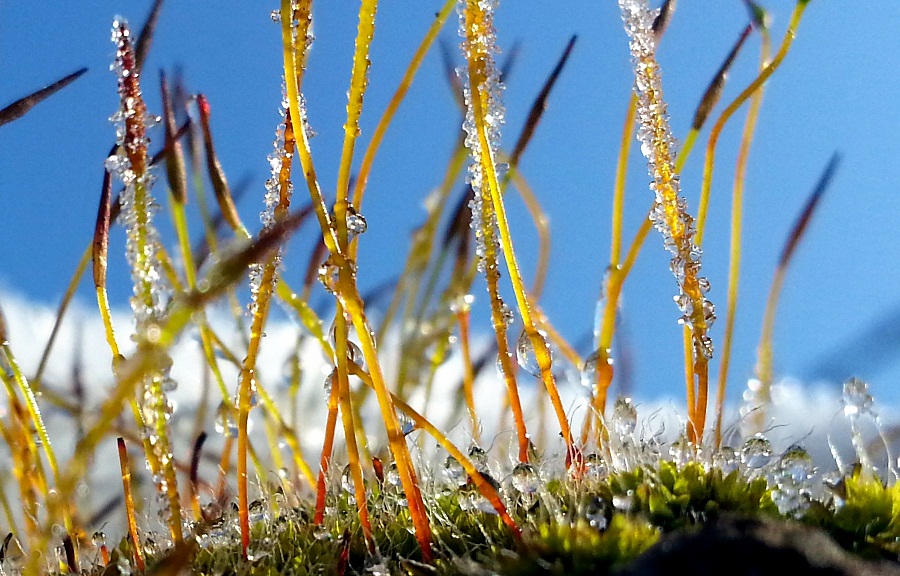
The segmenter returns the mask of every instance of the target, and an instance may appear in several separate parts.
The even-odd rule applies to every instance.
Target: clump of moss
[[[620,0],[634,62],[635,88],[626,121],[614,201],[612,249],[597,337],[585,360],[560,336],[539,306],[549,247],[544,216],[518,165],[575,42],[571,40],[536,100],[511,154],[501,148],[502,92],[492,1],[447,0],[436,14],[370,141],[355,183],[351,174],[367,86],[378,2],[361,1],[335,197],[327,200],[314,168],[302,83],[313,38],[311,0],[283,0],[272,18],[280,24],[285,88],[269,166],[262,231],[253,236],[243,224],[213,143],[209,102],[203,95],[174,97],[163,78],[165,147],[151,156],[146,128],[151,124],[140,83],[143,63],[161,5],[159,1],[137,39],[122,19],[114,24],[121,109],[114,116],[118,141],[107,159],[94,237],[80,271],[93,259],[93,281],[113,363],[113,385],[93,421],[64,401],[83,431],[67,468],[58,470],[33,389],[18,368],[0,321],[4,381],[12,406],[2,428],[23,506],[26,573],[37,574],[57,540],[63,541],[55,557],[61,571],[78,572],[86,554],[93,574],[174,573],[187,569],[201,575],[312,574],[591,574],[623,568],[663,538],[730,515],[784,519],[824,527],[846,549],[866,556],[897,558],[900,550],[900,487],[883,482],[863,450],[857,449],[860,465],[823,489],[804,450],[794,445],[776,459],[766,437],[752,434],[737,451],[721,445],[727,353],[718,390],[715,430],[707,430],[714,307],[706,296],[711,284],[700,272],[701,242],[718,134],[739,106],[753,100],[741,146],[751,142],[763,86],[787,54],[808,1],[799,0],[777,55],[771,59],[765,12],[751,3],[751,20],[702,99],[683,150],[676,151],[655,50],[676,4],[667,0],[657,13],[643,0]],[[466,118],[443,183],[428,203],[428,219],[415,235],[405,267],[386,313],[374,315],[357,283],[359,241],[367,226],[360,210],[374,156],[424,57],[458,4],[463,45],[462,83],[452,78]],[[607,415],[606,401],[614,376],[611,351],[619,293],[653,223],[662,233],[677,285],[684,344],[688,423],[672,445],[637,435],[634,403],[622,397]],[[477,446],[464,453],[429,419],[407,403],[413,388],[430,396],[439,367],[458,338],[464,373],[456,395],[475,441],[482,430],[472,388],[482,369],[499,361],[516,442],[514,462],[500,471]],[[257,363],[273,300],[284,303],[326,358],[325,425],[318,468],[308,464],[299,439],[298,392],[302,380],[299,343],[289,379],[290,419],[269,392]],[[223,431],[217,487],[203,486],[200,465],[206,433],[197,433],[189,465],[179,462],[171,419],[171,346],[190,325],[200,334],[205,372],[220,390],[218,417]],[[110,551],[102,539],[86,544],[74,513],[77,489],[99,444],[116,434],[130,535]],[[697,219],[688,212],[679,177],[695,140],[718,102],[730,64],[753,29],[764,38],[759,74],[721,114],[710,137]],[[135,287],[136,350],[128,359],[119,351],[106,286],[110,226],[117,218],[126,220]],[[653,207],[623,259],[623,189],[631,141],[636,134],[649,161]],[[540,379],[539,392],[553,409],[566,452],[554,458],[536,458],[520,393],[520,369]],[[526,287],[517,259],[503,199],[513,183],[532,212],[543,252],[533,287]],[[148,463],[165,534],[138,531],[126,438]],[[480,271],[487,286],[496,347],[475,359],[469,343],[471,288]],[[313,215],[319,225],[308,271],[294,290],[280,267],[289,236]],[[167,162],[170,209],[181,258],[170,255],[153,225],[152,165]],[[560,395],[561,374],[570,366],[580,374],[590,407],[579,436]],[[423,430],[449,454],[439,477],[413,462],[407,435]],[[210,304],[227,296],[243,349],[232,351],[205,316]],[[193,172],[206,245],[193,250],[186,213],[188,164]],[[371,433],[361,415],[374,396],[389,451],[386,468],[370,451]],[[856,424],[872,404],[864,383],[851,380],[846,408],[858,448]],[[735,192],[730,315],[735,312],[740,241],[739,180]],[[398,376],[393,382],[378,347],[392,329],[400,334]],[[335,315],[329,331],[310,302],[317,277]],[[252,474],[265,478],[271,463],[284,482],[251,502]],[[812,201],[789,240],[771,298],[816,203]],[[769,399],[770,368],[764,368],[752,408],[759,416]],[[9,536],[2,549],[2,568],[23,568]],[[215,219],[203,193],[204,167],[219,206]],[[462,195],[451,196],[468,153],[472,161]],[[262,420],[267,442],[257,442],[249,433],[250,418]],[[516,311],[501,297],[501,270],[509,278]],[[307,189],[309,201],[297,209],[293,180]],[[113,173],[124,185],[123,201],[112,203]],[[225,365],[239,375],[236,395],[223,376]],[[834,168],[831,163],[812,197],[818,200]],[[3,493],[4,510],[13,532],[17,519]],[[20,108],[0,110],[0,123],[18,117]],[[231,246],[218,247],[221,228],[228,226]],[[523,326],[513,347],[510,326],[518,318]],[[335,477],[335,452],[347,468]],[[201,431],[208,422],[201,410],[194,429]],[[238,296],[249,286],[247,313]],[[226,511],[200,504],[208,498]],[[304,177],[294,178],[295,158]]]

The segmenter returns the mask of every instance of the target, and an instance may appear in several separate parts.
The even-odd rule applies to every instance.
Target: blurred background
[[[810,2],[788,58],[768,84],[750,160],[746,191],[742,280],[729,393],[736,401],[753,371],[764,303],[775,265],[789,229],[832,154],[839,150],[843,161],[788,273],[775,333],[775,373],[835,390],[851,374],[868,380],[878,402],[900,403],[900,253],[897,249],[900,208],[896,174],[900,152],[900,119],[894,111],[900,84],[895,23],[900,21],[900,2],[876,0],[857,10],[842,2]],[[135,30],[143,23],[151,2],[98,1],[47,6],[21,2],[0,2],[0,108],[85,65],[89,73],[18,121],[0,128],[0,293],[44,307],[55,309],[92,234],[105,158],[115,136],[108,117],[118,108],[109,29],[116,14],[129,18]],[[520,168],[542,202],[552,229],[552,257],[543,306],[554,325],[587,355],[601,279],[609,258],[610,213],[616,156],[632,80],[627,42],[616,3],[572,0],[552,10],[547,3],[506,1],[496,12],[497,39],[506,56],[519,47],[506,84],[504,144],[511,147],[534,99],[572,34],[579,38]],[[233,188],[245,191],[237,206],[245,222],[257,227],[280,100],[281,50],[279,27],[269,18],[276,2],[219,4],[174,2],[165,4],[142,80],[150,112],[161,113],[157,73],[180,71],[189,90],[208,96],[218,154]],[[359,283],[364,291],[391,281],[401,272],[412,230],[424,220],[424,197],[439,183],[462,122],[436,46],[429,54],[376,159],[362,211],[370,226],[360,243]],[[681,331],[673,298],[676,288],[659,235],[653,231],[625,288],[618,341],[619,373],[633,392],[644,397],[683,397]],[[741,0],[681,2],[658,51],[675,136],[683,137],[705,88],[749,19]],[[318,2],[315,11],[315,41],[304,83],[316,166],[323,190],[333,199],[357,17],[357,2]],[[434,0],[405,0],[380,3],[356,165],[373,129],[441,2]],[[744,114],[739,114],[726,129],[718,151],[703,262],[719,317],[712,336],[720,347],[725,315],[732,175]],[[625,238],[629,243],[652,201],[645,164],[634,146],[627,188]],[[507,202],[518,256],[528,279],[534,274],[538,240],[521,199],[511,193]],[[752,35],[735,65],[721,101],[727,104],[754,78],[759,62],[759,35]],[[113,234],[109,282],[113,305],[126,308],[131,283],[123,255],[124,235],[119,228]],[[317,233],[310,226],[289,244],[284,273],[299,285]],[[692,214],[696,209],[707,129],[681,178]],[[769,1],[776,45],[787,27],[792,3]],[[476,331],[489,331],[484,283],[475,283]],[[460,63],[455,16],[440,36]],[[93,287],[88,277],[77,295],[86,308],[94,305]],[[11,341],[18,354],[45,342],[18,338],[14,330]],[[165,237],[173,238],[162,211],[157,219]],[[164,138],[160,127],[149,134],[158,146]]]

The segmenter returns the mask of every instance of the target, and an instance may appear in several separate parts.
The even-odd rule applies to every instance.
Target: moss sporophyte
[[[680,148],[671,128],[657,51],[676,6],[671,0],[654,10],[646,0],[618,0],[633,72],[612,203],[609,261],[591,260],[604,274],[593,340],[584,357],[557,330],[539,304],[549,268],[549,226],[520,165],[577,42],[573,36],[543,84],[510,153],[504,145],[504,82],[510,61],[498,61],[497,0],[446,0],[436,11],[369,140],[363,143],[372,42],[379,35],[378,1],[360,1],[340,151],[332,150],[337,176],[333,189],[319,179],[304,91],[314,38],[312,0],[284,0],[271,16],[283,50],[271,56],[282,71],[283,90],[265,187],[260,231],[245,224],[216,148],[214,98],[188,92],[181,76],[161,76],[161,118],[148,112],[145,60],[163,2],[157,1],[139,35],[117,16],[112,33],[119,108],[111,116],[115,144],[102,164],[104,177],[94,234],[56,319],[58,326],[89,262],[112,369],[100,404],[86,411],[64,391],[43,384],[44,361],[28,380],[16,360],[5,322],[0,317],[0,374],[9,396],[0,427],[8,458],[0,489],[6,537],[0,550],[1,573],[393,574],[580,573],[639,570],[634,562],[658,543],[709,525],[775,521],[826,532],[849,553],[896,562],[900,556],[900,489],[888,442],[873,447],[865,431],[883,429],[865,382],[853,378],[844,384],[842,418],[848,423],[852,457],[819,464],[801,445],[771,441],[772,330],[780,289],[792,255],[837,166],[831,161],[788,238],[769,296],[757,369],[738,420],[725,410],[725,388],[737,300],[741,247],[741,194],[765,85],[788,55],[808,2],[798,2],[774,58],[766,9],[750,1],[749,20],[703,95]],[[447,76],[464,119],[444,174],[425,203],[425,218],[412,235],[406,262],[384,299],[360,289],[367,222],[363,206],[377,152],[442,30],[453,22],[458,15],[460,54],[446,54]],[[653,226],[669,254],[684,354],[685,420],[673,419],[622,395],[608,403],[616,377],[614,348],[621,291]],[[710,335],[717,311],[707,295],[713,282],[701,274],[702,239],[721,130],[746,103],[748,107],[735,174],[725,333],[716,349]],[[110,236],[122,227],[133,289],[130,327],[116,326],[107,286]],[[506,203],[512,189],[525,201],[540,243],[534,281],[529,287],[517,257]],[[647,161],[647,193],[633,200],[649,209],[630,245],[623,242],[625,185],[634,137]],[[190,362],[205,384],[194,414],[178,414],[174,377],[187,332],[199,347]],[[109,501],[96,509],[83,504],[98,450],[115,445],[119,465]],[[719,111],[728,72],[753,34],[761,38],[759,74]],[[696,217],[690,211],[680,175],[711,118]],[[78,433],[62,467],[40,409],[64,412]],[[293,234],[306,223],[317,228],[305,273],[288,272],[283,265]],[[12,121],[80,76],[80,71],[0,111],[0,124]],[[263,341],[274,329],[289,347],[283,370],[267,365]],[[476,283],[485,286],[490,339],[477,330]],[[717,399],[709,408],[710,368],[719,363]],[[279,305],[296,323],[289,329],[271,317]],[[106,524],[123,527],[111,538],[101,531]],[[188,202],[197,202],[200,218],[188,217]],[[131,345],[119,347],[121,330],[131,333]]]

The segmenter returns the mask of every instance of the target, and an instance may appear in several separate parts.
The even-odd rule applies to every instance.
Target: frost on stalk
[[[110,119],[116,127],[118,150],[106,160],[106,169],[120,179],[125,187],[121,195],[121,221],[127,231],[126,252],[134,284],[131,304],[135,317],[138,342],[152,344],[161,336],[159,326],[165,315],[171,298],[171,288],[166,281],[159,259],[160,239],[151,219],[158,208],[151,194],[153,176],[149,172],[147,128],[159,121],[156,117],[148,116],[139,83],[139,72],[128,26],[124,19],[118,18],[113,22],[112,39],[116,46],[116,54],[111,69],[116,75],[121,107]],[[147,455],[158,492],[163,498],[168,494],[169,502],[163,501],[162,515],[174,514],[173,526],[180,516],[172,454],[168,439],[168,422],[174,408],[167,396],[177,385],[170,375],[171,360],[163,353],[158,358],[158,364],[144,378],[138,398],[145,442],[150,448]]]
[[[646,0],[618,0],[629,39],[635,74],[635,91],[639,99],[638,114],[640,125],[638,133],[642,153],[648,159],[648,170],[652,178],[651,189],[655,191],[656,201],[650,217],[656,229],[663,234],[665,248],[673,255],[670,266],[679,286],[679,293],[675,299],[683,315],[680,321],[692,330],[695,358],[711,358],[713,353],[712,342],[706,333],[715,319],[714,307],[705,295],[709,288],[708,280],[698,275],[700,268],[701,250],[693,241],[695,231],[693,219],[687,212],[686,200],[680,195],[679,177],[675,170],[676,144],[672,136],[662,91],[660,70],[655,57],[654,13],[650,9]]]
[[[486,157],[494,158],[499,148],[501,127],[505,113],[502,102],[502,84],[493,57],[498,51],[493,23],[493,12],[497,4],[497,0],[460,0],[458,7],[460,22],[460,34],[464,39],[462,46],[466,58],[475,61],[478,67],[479,85],[472,87],[466,68],[459,68],[458,74],[463,82],[466,107],[466,116],[463,126],[466,133],[465,143],[475,161],[469,166],[467,181],[474,193],[470,206],[472,214],[471,226],[475,233],[479,272],[485,272],[487,254],[496,254],[500,251],[496,233],[496,217],[491,207],[489,184],[485,181],[486,175],[484,164]],[[484,151],[478,131],[476,106],[483,116],[489,150]],[[467,17],[475,20],[472,34],[467,23]],[[485,238],[485,230],[490,232]]]
[[[264,230],[272,229],[278,220],[286,216],[293,190],[293,184],[290,178],[290,167],[294,153],[295,143],[286,89],[283,84],[283,93],[279,113],[282,119],[277,128],[273,144],[273,150],[267,157],[270,169],[270,175],[265,184],[265,208],[259,216]],[[261,263],[254,263],[249,266],[251,301],[249,308],[251,315],[255,313],[265,265]],[[277,267],[280,265],[283,250],[279,246],[270,265]],[[303,121],[302,125],[305,131],[305,106],[301,99],[300,108]]]
[[[154,178],[149,172],[147,126],[156,123],[157,118],[148,116],[140,89],[139,78],[127,23],[118,18],[113,24],[112,40],[116,45],[116,57],[111,69],[117,76],[120,107],[110,118],[116,128],[118,150],[105,161],[106,169],[121,180],[125,187],[121,195],[121,218],[127,234],[126,254],[130,265],[134,286],[131,304],[139,327],[160,319],[164,315],[171,297],[171,291],[162,272],[158,258],[160,242],[158,233],[152,223],[152,218],[158,207],[150,193]]]

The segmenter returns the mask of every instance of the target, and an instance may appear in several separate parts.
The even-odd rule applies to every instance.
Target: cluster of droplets
[[[863,380],[856,378],[850,378],[843,384],[842,395],[843,413],[850,423],[851,431],[851,441],[858,459],[864,470],[871,472],[875,471],[875,466],[869,453],[862,431],[862,424],[867,418],[879,428],[878,416],[874,410],[874,400],[868,389],[868,384]]]
[[[148,116],[141,94],[138,69],[129,29],[125,21],[117,18],[113,23],[112,40],[116,45],[116,55],[111,70],[116,74],[121,108],[110,118],[116,127],[117,152],[105,160],[106,169],[120,179],[125,187],[121,195],[121,218],[127,233],[126,252],[134,284],[131,303],[135,318],[138,341],[154,344],[161,335],[160,323],[167,311],[172,291],[164,276],[159,258],[160,237],[151,219],[158,208],[151,193],[153,178],[149,171],[147,128],[158,122],[158,118]],[[170,513],[167,497],[169,487],[165,472],[173,466],[172,454],[168,438],[168,422],[175,408],[168,396],[178,385],[170,375],[171,359],[163,354],[150,372],[143,378],[139,395],[139,405],[143,436],[152,453],[147,461],[154,464],[151,470],[161,505],[160,515],[167,521]]]
[[[113,22],[112,40],[116,45],[116,55],[110,70],[116,74],[121,107],[109,118],[116,128],[117,151],[105,160],[105,169],[120,180],[124,186],[120,201],[122,207],[120,218],[126,230],[126,254],[131,270],[134,287],[134,293],[131,303],[138,326],[163,317],[171,299],[171,289],[162,273],[158,257],[160,240],[158,232],[151,222],[159,208],[150,193],[154,179],[148,168],[147,151],[149,144],[146,129],[159,122],[159,117],[148,115],[140,91],[138,71],[127,22],[118,18]]]
[[[697,354],[710,359],[713,354],[713,345],[706,332],[715,319],[714,306],[705,296],[709,289],[708,280],[698,276],[702,252],[693,239],[695,232],[693,218],[688,214],[686,201],[680,194],[679,177],[675,170],[676,144],[669,126],[665,101],[662,96],[660,72],[655,57],[656,41],[653,26],[655,15],[645,0],[618,0],[629,39],[636,80],[635,89],[638,99],[639,138],[642,154],[648,159],[648,169],[652,178],[651,187],[657,198],[650,216],[655,228],[663,234],[665,249],[672,254],[670,268],[676,279],[680,293],[674,298],[682,314],[680,321],[694,331],[694,346]]]
[[[465,57],[472,60],[480,67],[482,80],[480,86],[471,86],[469,71],[464,66],[456,70],[463,84],[466,112],[463,128],[466,134],[465,143],[475,161],[468,166],[467,181],[474,193],[469,205],[472,215],[471,227],[474,231],[479,272],[484,272],[487,266],[486,257],[488,253],[498,254],[499,250],[496,231],[496,216],[492,210],[485,211],[485,202],[490,202],[489,183],[485,181],[487,175],[483,164],[486,152],[494,159],[499,148],[501,127],[504,121],[505,112],[502,101],[503,85],[493,56],[500,51],[496,45],[496,35],[493,23],[493,13],[497,4],[497,0],[482,0],[477,3],[481,18],[479,26],[471,35],[466,23],[468,9],[466,0],[460,0],[458,7],[460,27],[459,34],[464,40],[461,46]],[[481,104],[489,151],[484,151],[478,131],[475,98]],[[499,180],[505,167],[498,164],[495,168]],[[486,216],[490,221],[484,222]]]
[[[265,193],[264,198],[265,208],[260,214],[260,220],[265,231],[274,227],[276,223],[276,211],[281,201],[283,193],[288,198],[292,197],[293,185],[290,179],[283,180],[287,189],[282,191],[282,180],[281,176],[283,168],[292,161],[293,153],[286,150],[285,145],[285,133],[287,126],[289,104],[283,85],[282,90],[283,95],[279,112],[281,120],[277,128],[273,144],[273,151],[266,157],[270,168],[270,175],[265,184]],[[248,310],[251,316],[255,314],[258,308],[257,300],[261,286],[265,265],[257,261],[248,265],[249,283],[251,298]],[[282,250],[280,246],[275,252],[273,264],[278,267],[282,257]]]
[[[795,444],[786,450],[780,458],[773,477],[774,487],[770,496],[781,514],[794,516],[799,518],[805,514],[809,507],[812,500],[812,494],[810,481],[815,471],[811,457],[802,446]]]

